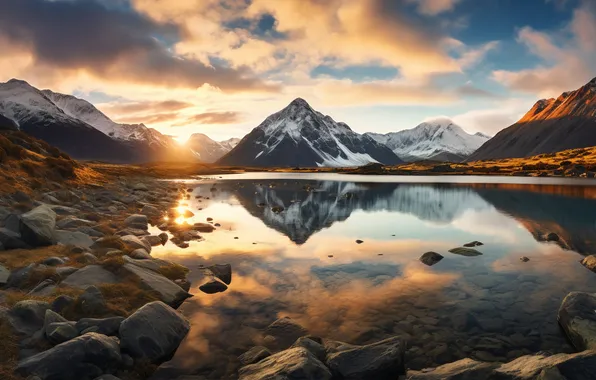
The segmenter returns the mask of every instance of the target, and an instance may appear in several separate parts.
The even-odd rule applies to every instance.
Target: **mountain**
[[[596,77],[578,90],[563,93],[557,98],[539,100],[518,122],[503,130],[469,157],[468,161],[516,157],[525,157],[545,153],[550,153],[573,148],[581,148],[596,145]]]
[[[482,133],[477,133],[473,135],[469,134],[450,120],[445,118],[441,118],[423,123],[412,129],[384,134],[368,133],[366,134],[379,142],[388,146],[391,150],[405,161],[434,160],[456,162],[460,162],[470,155],[490,138]]]
[[[119,124],[114,122],[90,103],[85,100],[47,90],[41,91],[24,81],[13,79],[5,83],[0,83],[0,113],[15,122],[21,130],[54,145],[77,159],[97,160],[126,163],[145,162],[159,160],[184,160],[193,159],[190,150],[181,150],[172,138],[141,124]]]
[[[192,152],[198,160],[208,163],[213,163],[222,157],[232,149],[230,140],[234,139],[227,140],[223,142],[218,142],[213,140],[206,135],[201,133],[195,133],[190,137],[186,143],[186,146],[191,149]]]
[[[403,162],[390,149],[368,136],[359,134],[353,131],[344,123],[334,121],[330,116],[326,116],[312,109],[305,100],[298,98],[293,101],[285,108],[267,118],[240,141],[236,147],[219,160],[220,164],[270,167],[274,166],[287,167],[291,166],[312,167],[328,166],[332,167],[351,166],[358,166],[373,162],[379,162],[385,164],[397,164]]]
[[[226,140],[220,141],[219,142],[222,146],[228,149],[228,151],[230,151],[238,145],[238,143],[242,140],[239,138],[231,138]]]

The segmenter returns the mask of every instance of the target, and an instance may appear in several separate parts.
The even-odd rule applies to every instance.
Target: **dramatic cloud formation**
[[[183,124],[173,125],[176,126],[182,126],[195,123],[202,124],[233,124],[239,122],[240,118],[238,113],[234,112],[205,112],[207,113],[197,114],[188,118]]]

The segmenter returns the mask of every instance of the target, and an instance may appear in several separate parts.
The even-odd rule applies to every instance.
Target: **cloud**
[[[491,108],[482,109],[469,111],[452,117],[451,119],[457,124],[461,126],[466,130],[472,132],[481,132],[493,136],[503,129],[517,122],[530,108],[535,100],[531,99],[520,99],[510,99],[502,102],[494,103]]]
[[[455,93],[463,97],[487,98],[500,98],[500,96],[489,91],[476,87],[469,83],[468,83],[456,88]]]
[[[492,78],[512,90],[535,94],[544,97],[552,97],[566,91],[575,89],[585,84],[596,75],[596,7],[592,2],[584,1],[581,6],[574,10],[572,20],[562,33],[549,33],[537,31],[529,27],[522,28],[518,33],[517,41],[526,46],[531,53],[542,60],[541,64],[533,68],[516,71],[497,70],[492,73]]]
[[[173,100],[165,100],[163,101],[147,101],[139,102],[117,103],[112,103],[101,105],[100,106],[105,112],[109,112],[117,114],[131,114],[150,111],[156,112],[171,111],[176,111],[187,108],[192,107],[192,103]]]
[[[120,123],[131,124],[141,124],[139,123],[148,124],[155,124],[159,123],[172,122],[177,120],[180,115],[176,112],[171,112],[167,113],[162,113],[145,115],[141,115],[125,117],[119,117],[115,120]]]
[[[416,3],[420,12],[427,15],[436,15],[445,12],[453,10],[455,7],[461,0],[408,0],[413,3]]]
[[[239,113],[229,111],[227,112],[207,112],[199,114],[194,115],[188,118],[182,123],[173,126],[184,126],[195,123],[202,124],[234,124],[240,122],[240,117]]]
[[[188,56],[173,53],[171,47],[185,32],[173,23],[162,23],[130,10],[123,10],[117,7],[111,8],[92,0],[85,1],[3,0],[0,4],[0,32],[10,43],[30,52],[33,58],[31,64],[66,72],[76,72],[82,70],[108,80],[122,80],[173,87],[200,87],[207,84],[225,91],[276,91],[276,86],[269,85],[254,76],[249,68],[242,66],[210,65]]]

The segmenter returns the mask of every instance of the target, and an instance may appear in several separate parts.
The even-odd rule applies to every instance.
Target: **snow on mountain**
[[[222,146],[228,149],[228,151],[229,151],[236,147],[241,140],[240,138],[231,138],[226,140],[220,141],[219,142]]]
[[[373,138],[380,143],[384,144],[394,151],[398,156],[407,161],[414,161],[426,159],[449,161],[461,161],[470,155],[486,142],[490,137],[481,133],[477,133],[473,135],[469,134],[449,119],[444,118],[440,118],[431,121],[425,122],[412,129],[385,134],[367,133],[367,135]]]
[[[308,167],[329,166],[334,167],[363,165],[373,162],[380,162],[386,164],[396,164],[402,162],[393,152],[385,146],[376,142],[373,138],[353,132],[345,123],[335,121],[330,117],[313,110],[305,100],[298,98],[293,101],[284,109],[270,116],[240,141],[237,146],[222,158],[219,162],[226,165],[279,166],[299,166]]]
[[[195,133],[190,137],[186,143],[186,146],[191,149],[196,158],[203,162],[212,163],[218,160],[233,148],[228,147],[230,143],[226,144],[227,140],[223,142],[218,142],[201,133]]]

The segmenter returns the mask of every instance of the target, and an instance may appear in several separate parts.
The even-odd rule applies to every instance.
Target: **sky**
[[[578,88],[596,76],[596,0],[0,0],[0,81],[19,78],[37,87],[70,94],[89,100],[116,122],[142,123],[183,140],[193,133],[204,133],[217,140],[242,136],[297,97],[305,98],[313,108],[344,122],[357,132],[389,132],[412,128],[424,120],[448,116],[472,134],[478,131],[492,135],[517,121],[538,99],[558,96],[562,92]]]

